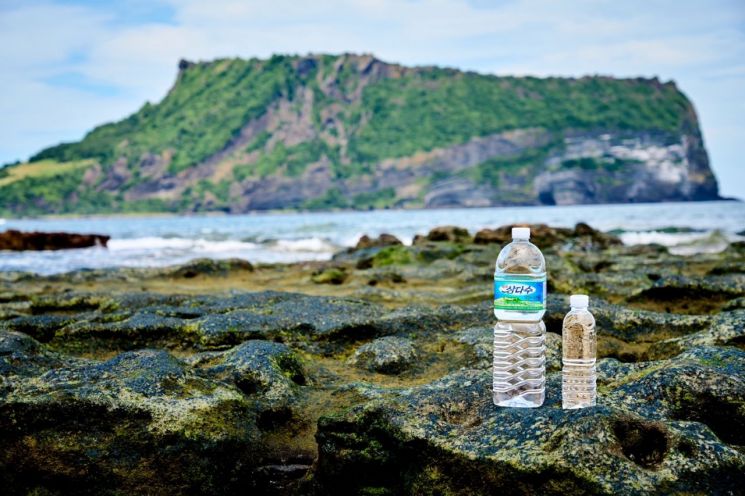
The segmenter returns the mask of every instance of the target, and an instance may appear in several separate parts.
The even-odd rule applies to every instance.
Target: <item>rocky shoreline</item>
[[[671,255],[663,246],[623,246],[616,238],[581,224],[572,230],[533,225],[534,240],[545,253],[549,269],[547,401],[543,408],[527,410],[494,408],[491,399],[491,280],[494,262],[508,227],[474,233],[453,227],[438,228],[405,247],[392,237],[364,238],[356,248],[337,254],[332,261],[284,265],[253,265],[245,261],[198,260],[184,266],[161,269],[90,270],[44,277],[26,273],[0,273],[0,483],[7,494],[408,494],[738,494],[745,484],[745,243],[733,243],[722,253],[686,257]],[[599,406],[579,411],[563,411],[560,402],[560,330],[568,293],[588,292],[598,324]]]
[[[82,234],[59,232],[24,232],[16,230],[7,230],[0,233],[0,250],[23,251],[34,250],[32,251],[49,250],[76,249],[93,247],[97,246],[106,247],[110,237],[106,235],[90,234]]]

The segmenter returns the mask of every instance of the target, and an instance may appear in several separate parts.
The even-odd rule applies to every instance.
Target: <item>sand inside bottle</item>
[[[595,369],[596,357],[595,319],[587,310],[579,311],[573,311],[565,317],[562,334],[563,365],[562,374],[562,407],[570,409],[596,405],[596,373]]]

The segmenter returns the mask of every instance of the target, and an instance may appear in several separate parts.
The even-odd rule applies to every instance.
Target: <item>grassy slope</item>
[[[197,64],[180,72],[176,85],[158,105],[145,104],[139,111],[122,121],[97,127],[81,141],[48,148],[31,159],[35,167],[48,172],[23,178],[15,174],[0,180],[0,213],[22,213],[168,210],[187,207],[190,200],[209,191],[226,202],[230,182],[250,176],[265,176],[279,172],[293,176],[301,174],[306,164],[326,155],[330,159],[337,177],[342,178],[367,173],[377,161],[464,142],[473,137],[517,128],[540,127],[552,130],[601,128],[677,132],[683,127],[690,108],[689,100],[671,84],[661,84],[652,80],[621,80],[597,77],[577,79],[496,77],[436,68],[422,68],[367,86],[360,99],[342,103],[340,115],[349,138],[347,156],[342,160],[339,149],[319,139],[288,148],[280,144],[270,149],[252,145],[263,152],[257,163],[234,170],[233,177],[214,185],[208,181],[191,189],[180,206],[154,201],[126,204],[118,194],[99,193],[77,187],[83,172],[79,165],[51,165],[89,159],[99,162],[105,170],[123,156],[134,176],[124,188],[138,184],[138,162],[143,155],[173,153],[169,173],[176,173],[196,164],[222,149],[247,121],[262,115],[270,104],[280,98],[292,100],[299,87],[307,86],[315,90],[315,125],[320,131],[321,109],[340,102],[319,91],[317,74],[328,75],[337,59],[331,56],[319,56],[317,67],[300,75],[294,68],[295,57],[276,56],[266,60],[227,59]],[[338,88],[348,96],[357,85],[360,75],[347,64],[335,75]],[[307,205],[312,208],[339,206],[333,191]],[[508,164],[486,164],[474,173],[485,179],[495,177],[491,169]],[[391,195],[387,192],[368,201],[369,206],[384,205]],[[63,201],[74,194],[76,202]]]
[[[49,178],[74,172],[78,169],[85,168],[93,164],[91,160],[83,160],[59,163],[53,160],[42,160],[37,162],[19,164],[7,167],[6,169],[0,169],[0,187],[28,179],[38,179]]]

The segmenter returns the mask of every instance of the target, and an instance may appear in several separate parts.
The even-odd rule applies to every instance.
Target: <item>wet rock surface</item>
[[[349,361],[349,364],[361,369],[386,374],[394,374],[399,373],[412,366],[417,357],[417,353],[412,341],[409,339],[391,336],[376,339],[369,343],[360,346]]]
[[[84,271],[45,277],[20,273],[0,273],[0,483],[7,494],[367,494],[739,494],[745,484],[745,251],[735,243],[723,252],[681,257],[657,246],[623,247],[614,237],[581,224],[570,230],[534,225],[534,238],[543,248],[549,271],[546,404],[537,410],[495,408],[491,398],[492,325],[491,282],[494,261],[510,225],[471,235],[453,226],[437,229],[408,247],[389,239],[369,240],[327,262],[287,265],[252,265],[247,262],[198,260],[181,267]],[[560,408],[561,324],[572,292],[589,292],[598,332],[598,407],[575,411]]]
[[[456,226],[441,226],[432,229],[426,236],[419,236],[414,238],[413,244],[417,244],[424,243],[428,241],[432,241],[436,242],[440,241],[459,242],[468,242],[472,239],[467,229]]]
[[[616,236],[599,231],[584,223],[578,223],[574,229],[562,228],[555,228],[542,224],[518,224],[505,226],[495,229],[484,229],[477,232],[474,238],[474,244],[489,244],[496,243],[500,245],[504,245],[512,241],[511,231],[513,227],[531,227],[531,242],[542,249],[561,243],[570,243],[579,248],[588,249],[606,248],[621,245],[620,241]]]
[[[254,411],[238,391],[199,377],[176,358],[163,350],[140,350],[124,353],[105,361],[56,357],[39,345],[22,347],[5,363],[0,391],[0,478],[9,494],[22,494],[39,490],[96,494],[114,490],[133,493],[168,492],[172,487],[182,491],[215,492],[221,487],[230,488],[241,481],[232,474],[236,463],[255,464],[261,454],[255,450],[259,437]]]
[[[356,250],[364,249],[374,247],[380,247],[402,245],[403,243],[395,236],[387,233],[383,233],[374,239],[366,235],[361,236],[354,248]]]
[[[171,270],[165,268],[165,271],[169,276],[179,278],[193,278],[199,276],[224,276],[232,272],[237,273],[244,271],[251,272],[254,266],[247,261],[239,259],[215,260],[205,258],[193,260],[183,265],[175,267]]]
[[[647,375],[631,369],[614,372],[614,382],[603,386],[598,407],[575,411],[561,410],[559,373],[549,373],[547,401],[541,409],[494,408],[490,390],[491,379],[489,371],[464,370],[426,385],[388,392],[384,397],[342,414],[321,418],[317,437],[319,445],[318,479],[327,481],[335,494],[370,493],[384,489],[399,494],[429,494],[435,486],[440,494],[487,494],[497,492],[516,494],[577,494],[712,493],[737,493],[745,482],[744,456],[736,429],[743,421],[745,354],[742,350],[694,349],[666,363],[649,362]],[[685,372],[706,374],[706,383],[681,374]],[[726,413],[716,406],[723,401],[730,406]],[[722,434],[727,419],[734,429]],[[714,404],[705,406],[702,393]]]
[[[24,251],[31,250],[54,250],[84,248],[96,246],[106,247],[110,237],[105,235],[89,234],[80,234],[61,232],[24,232],[16,230],[8,230],[0,233],[0,250]]]

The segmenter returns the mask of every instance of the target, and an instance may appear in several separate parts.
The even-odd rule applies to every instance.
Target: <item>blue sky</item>
[[[723,195],[745,198],[745,162],[742,143],[745,139],[745,4],[742,0],[678,1],[434,0],[326,0],[321,2],[222,0],[124,0],[113,2],[86,0],[0,0],[0,163],[25,159],[45,146],[78,139],[97,124],[122,118],[136,110],[146,101],[159,101],[174,81],[178,59],[205,60],[224,56],[265,57],[273,53],[344,52],[373,53],[384,60],[409,64],[435,64],[495,74],[582,76],[589,73],[624,77],[657,76],[666,81],[672,79],[692,99],[699,115],[707,147]]]

